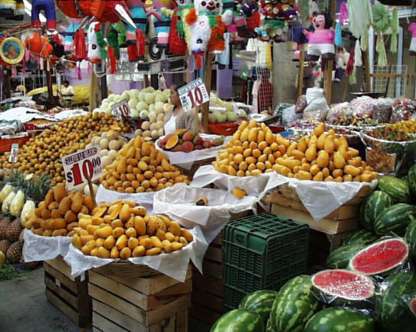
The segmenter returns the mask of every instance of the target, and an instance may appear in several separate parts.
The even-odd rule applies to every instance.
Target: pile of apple
[[[175,152],[185,152],[189,153],[195,150],[200,150],[222,145],[224,141],[222,137],[212,140],[203,139],[199,134],[194,135],[191,131],[184,129],[180,129],[175,131],[175,133],[169,134],[159,140],[159,147],[165,150]]]

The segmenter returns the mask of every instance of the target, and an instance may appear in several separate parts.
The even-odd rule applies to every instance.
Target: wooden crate
[[[185,169],[181,167],[179,167],[183,174],[187,175],[190,179],[192,179],[197,170],[201,167],[207,165],[211,164],[214,160],[215,162],[215,158],[208,158],[210,159],[201,160],[194,162],[191,168],[192,169]]]
[[[193,275],[193,288],[192,297],[191,316],[195,319],[210,324],[214,323],[222,314],[224,311],[224,290],[223,267],[222,236],[222,232],[210,245],[205,255],[203,263],[203,276],[199,271],[194,268]]]
[[[188,332],[188,307],[190,303],[190,295],[192,291],[192,273],[190,268],[185,283],[180,283],[170,277],[154,272],[149,275],[142,267],[130,264],[113,264],[89,271],[89,279],[88,290],[92,300],[93,314],[92,323],[94,331],[110,332],[119,331],[162,332]]]
[[[84,328],[91,326],[92,308],[91,303],[91,299],[88,294],[88,281],[86,276],[84,281],[81,281],[80,278],[73,278],[70,273],[70,268],[61,258],[43,262],[47,300],[61,311],[79,327]]]
[[[295,189],[286,185],[280,187],[265,197],[265,203],[270,205],[270,212],[273,214],[292,219],[299,222],[307,224],[314,230],[330,235],[333,235],[343,233],[357,229],[359,224],[359,211],[360,203],[371,193],[371,189],[368,187],[364,187],[354,198],[337,209],[323,219],[318,221],[314,220],[303,205],[296,192]]]

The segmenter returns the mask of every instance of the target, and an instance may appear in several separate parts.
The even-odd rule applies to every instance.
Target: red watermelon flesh
[[[412,299],[411,299],[409,303],[409,307],[412,313],[416,316],[416,297]]]
[[[368,277],[360,273],[341,269],[336,269],[332,270],[326,270],[319,272],[312,276],[312,284],[323,293],[334,297],[335,298],[340,298],[352,301],[362,301],[371,298],[374,294],[375,287],[373,281]]]
[[[350,261],[350,266],[353,270],[369,275],[377,275],[392,270],[406,261],[408,257],[409,251],[408,245],[403,240],[398,238],[394,238],[381,241],[373,244],[359,251]]]

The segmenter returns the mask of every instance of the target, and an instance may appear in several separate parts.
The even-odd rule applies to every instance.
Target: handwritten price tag
[[[13,144],[12,144],[10,152],[9,161],[11,163],[16,163],[18,159],[19,144],[15,143]]]
[[[92,147],[66,156],[62,158],[62,162],[66,179],[68,190],[70,190],[74,188],[88,183],[89,178],[92,182],[100,177],[102,170],[102,164],[100,155],[98,147]]]
[[[204,83],[203,83],[202,79],[199,78],[178,89],[178,92],[182,106],[184,110],[188,111],[205,103],[209,101],[209,96]]]
[[[130,114],[130,109],[127,101],[125,100],[114,104],[112,107],[112,115],[117,118],[121,120],[122,119],[128,118]]]

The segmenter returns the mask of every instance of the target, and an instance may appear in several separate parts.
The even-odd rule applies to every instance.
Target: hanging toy
[[[237,12],[235,22],[236,22],[237,30],[239,36],[245,38],[252,38],[256,36],[255,29],[259,27],[261,19],[260,18],[259,7],[258,9],[257,1],[251,0],[239,0],[236,8]]]
[[[177,16],[177,12],[176,10],[173,14],[171,21],[171,28],[169,36],[168,45],[168,49],[170,54],[177,56],[181,56],[185,55],[187,51],[187,47],[186,43],[184,39],[184,34],[180,35],[178,31],[178,23],[179,17]]]
[[[16,0],[0,0],[0,17],[9,18],[13,16],[16,9]]]
[[[154,40],[150,43],[152,44],[156,43],[158,47],[162,49],[166,49],[168,45],[168,40],[170,31],[171,19],[171,15],[172,11],[177,6],[173,0],[153,0],[153,9],[150,14],[152,16],[156,34],[156,41]]]
[[[31,14],[32,26],[35,28],[41,28],[41,23],[39,17],[40,13],[43,11],[45,14],[47,22],[47,28],[50,30],[56,30],[56,15],[55,4],[53,0],[32,0],[32,10]]]
[[[104,40],[103,33],[101,29],[101,24],[98,22],[94,22],[89,25],[87,36],[88,44],[88,48],[87,57],[90,62],[94,64],[99,63],[107,58],[107,54],[105,50],[106,44]]]
[[[207,48],[211,33],[211,27],[208,16],[204,15],[197,15],[196,9],[192,9],[186,17],[186,24],[189,25],[190,33],[190,38],[187,42],[189,51],[195,54],[204,53],[207,49]]]
[[[412,37],[411,39],[411,43],[409,49],[410,54],[412,55],[416,55],[416,23],[414,22],[410,24],[408,28],[409,32],[411,32]]]
[[[127,30],[127,43],[128,59],[133,62],[144,59],[145,51],[145,37],[147,30],[148,23],[148,19],[143,0],[128,0],[128,6],[133,20],[136,26],[135,30],[131,25],[128,25]]]
[[[332,23],[329,15],[325,14],[318,14],[313,18],[312,22],[315,30],[312,32],[304,29],[304,33],[308,40],[308,44],[307,53],[309,57],[315,58],[319,58],[319,56],[329,57],[333,57],[335,53],[335,49],[334,44],[335,34],[331,27]]]
[[[36,31],[35,32],[25,40],[25,42],[26,48],[35,56],[45,58],[49,57],[52,53],[53,52],[53,48],[49,41],[47,37],[42,36],[40,32]]]
[[[75,32],[74,37],[74,42],[73,40],[74,48],[74,57],[75,61],[79,61],[86,60],[87,58],[87,46],[85,36],[85,32],[83,29],[79,29]]]
[[[80,21],[77,19],[69,19],[70,23],[62,28],[58,29],[60,30],[60,34],[63,35],[64,39],[64,43],[65,51],[69,51],[67,52],[73,51],[74,40],[74,36],[77,30],[79,29],[80,25]]]

